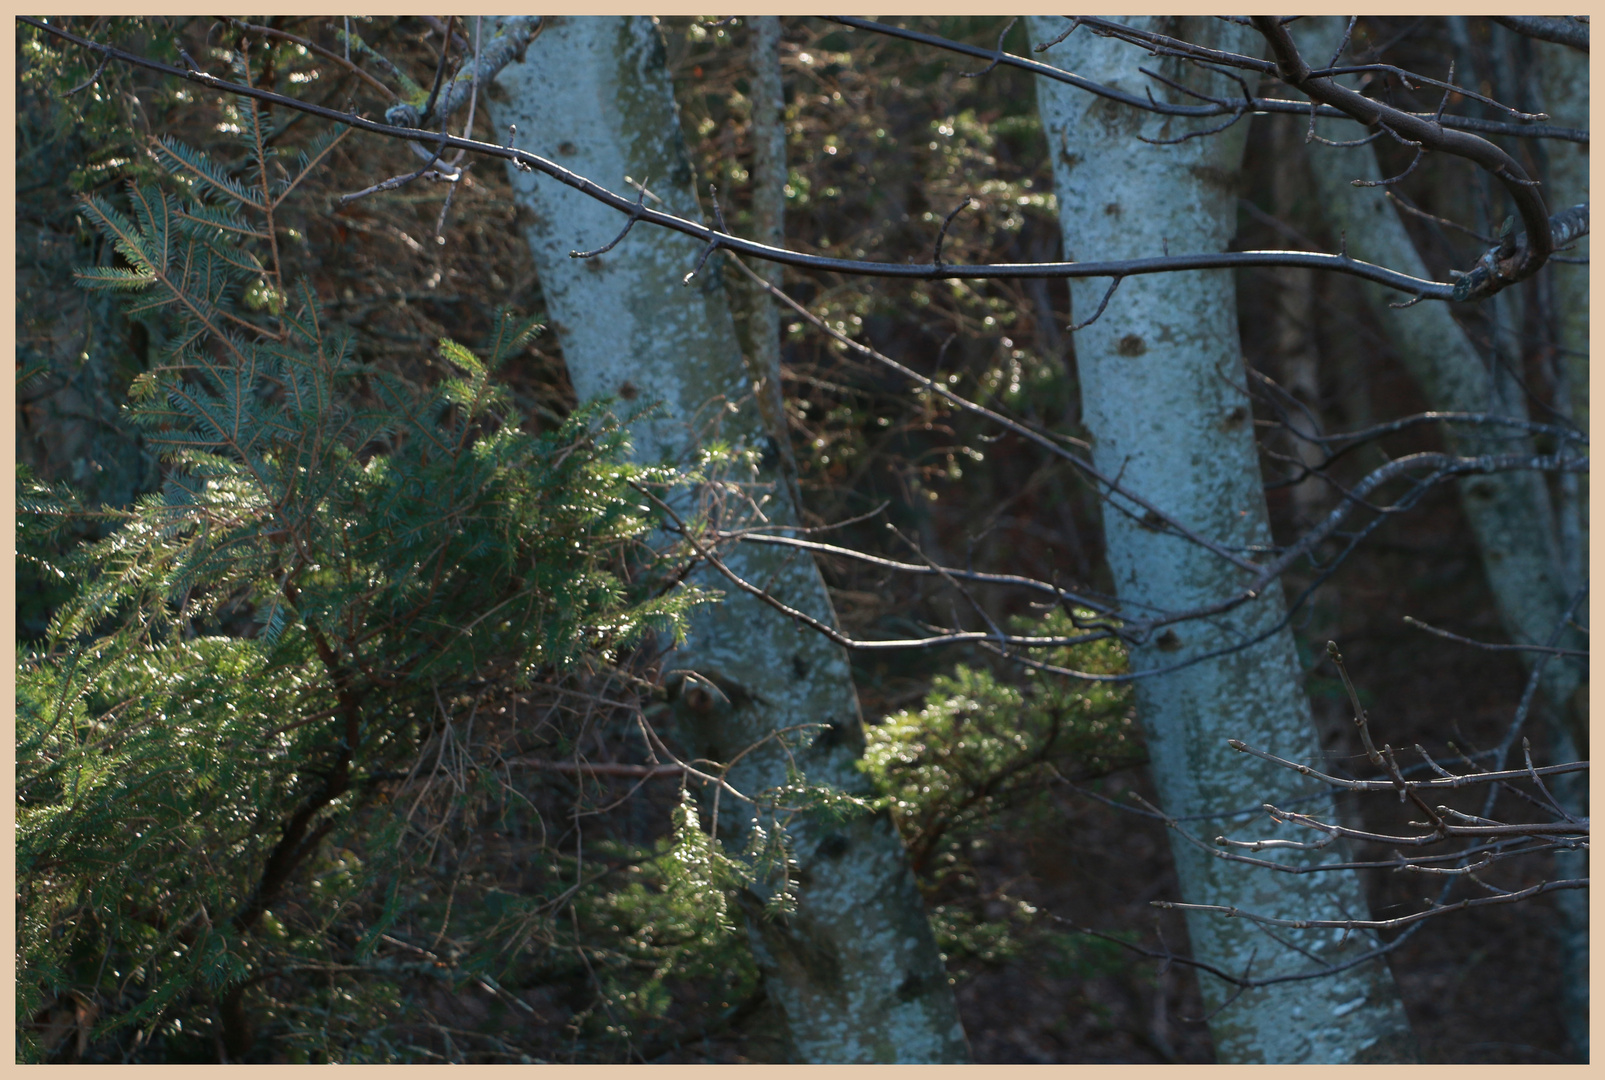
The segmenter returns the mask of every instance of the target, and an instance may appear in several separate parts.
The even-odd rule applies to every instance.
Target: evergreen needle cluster
[[[335,140],[317,139],[292,174],[275,170],[266,128],[252,101],[242,102],[246,166],[230,168],[170,138],[152,149],[188,198],[153,184],[130,187],[125,211],[103,197],[84,198],[80,208],[127,264],[82,269],[83,287],[123,294],[128,313],[160,334],[159,360],[136,381],[127,414],[166,463],[164,488],[124,510],[89,510],[68,487],[20,482],[21,528],[38,533],[99,513],[116,526],[105,537],[35,566],[72,586],[42,642],[18,657],[19,1015],[22,1057],[38,1061],[52,1049],[51,1017],[66,1006],[96,1038],[180,1039],[185,1015],[217,1013],[231,1052],[246,1053],[250,1025],[230,1029],[250,987],[288,969],[353,960],[327,933],[369,875],[329,873],[365,813],[383,804],[462,701],[517,689],[558,672],[608,668],[651,631],[673,640],[694,590],[629,588],[618,571],[640,557],[652,522],[632,484],[672,484],[673,473],[627,465],[624,426],[600,407],[582,408],[547,434],[524,432],[495,373],[539,327],[503,312],[479,351],[442,341],[451,375],[424,392],[352,357],[350,335],[328,322],[309,286],[280,286],[272,214]],[[360,1043],[361,1009],[348,1018]],[[406,829],[392,821],[392,850]]]
[[[689,608],[715,598],[685,584],[685,543],[655,520],[645,490],[684,507],[755,468],[752,454],[708,444],[689,469],[629,464],[628,424],[599,401],[531,432],[499,375],[540,329],[539,321],[499,310],[477,348],[439,341],[443,377],[421,389],[380,360],[358,362],[354,334],[331,319],[307,281],[286,282],[279,253],[285,200],[306,196],[343,135],[311,134],[286,169],[285,131],[245,98],[226,108],[237,153],[199,150],[167,135],[146,144],[125,190],[80,197],[77,212],[116,256],[75,271],[80,287],[149,336],[149,361],[134,379],[120,418],[161,461],[161,487],[119,509],[75,487],[18,476],[20,561],[49,589],[47,628],[19,649],[17,702],[18,1052],[20,1061],[412,1061],[432,1058],[418,1031],[451,1038],[429,1005],[439,990],[492,1002],[474,1053],[527,1061],[531,1044],[575,1061],[650,1059],[756,1015],[766,994],[740,922],[795,914],[798,875],[789,826],[799,815],[839,822],[871,806],[793,770],[774,789],[742,793],[755,817],[743,851],[726,851],[686,782],[724,775],[718,762],[693,761],[670,797],[584,772],[585,753],[608,740],[661,761],[653,720],[671,711],[651,671],[657,649],[682,637]],[[969,862],[1004,809],[1029,808],[1051,770],[1111,769],[1134,751],[1125,691],[1012,686],[963,667],[938,682],[926,706],[871,728],[866,766],[892,807],[932,899],[943,945],[955,959],[995,959],[1018,944],[971,911]],[[1075,662],[1114,669],[1123,661],[1107,644]],[[46,377],[49,362],[24,361],[18,384]],[[820,724],[770,737],[806,741]],[[379,55],[353,32],[353,55]],[[501,1019],[527,1028],[498,1040]],[[605,816],[629,802],[627,827]]]

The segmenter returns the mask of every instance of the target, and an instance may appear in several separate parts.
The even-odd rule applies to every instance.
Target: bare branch
[[[1540,652],[1577,657],[1588,657],[1591,653],[1587,650],[1570,649],[1551,645],[1487,643],[1468,638],[1428,624],[1411,616],[1403,616],[1404,622],[1439,637],[1490,651]]]
[[[1113,278],[1097,309],[1091,317],[1081,322],[1073,324],[1067,327],[1067,332],[1074,333],[1088,327],[1097,321],[1105,311],[1110,300],[1123,279],[1117,276]]]
[[[1043,581],[1022,576],[907,563],[848,548],[790,537],[759,534],[749,532],[716,534],[716,540],[738,539],[744,542],[793,547],[822,554],[837,556],[904,573],[929,576],[950,576],[958,580],[987,584],[1024,588],[1053,597],[1056,602],[1076,604],[1104,614],[1112,614],[1114,610],[1099,602]]]
[[[97,66],[88,79],[63,94],[63,98],[73,96],[92,86],[99,78],[111,57],[103,55]]]
[[[933,265],[940,267],[944,266],[941,253],[947,231],[952,222],[960,212],[971,207],[975,203],[971,197],[966,196],[962,202],[949,212],[943,222],[935,241],[933,256]]]
[[[656,210],[646,210],[639,215],[649,223],[704,240],[732,252],[814,271],[910,280],[1007,280],[1041,278],[1082,278],[1145,275],[1193,270],[1280,266],[1327,270],[1358,277],[1408,294],[1434,300],[1451,300],[1455,287],[1339,255],[1300,251],[1255,251],[1206,253],[1086,262],[958,265],[908,264],[842,259],[799,253],[723,234],[705,225]],[[635,202],[542,157],[508,146],[378,122],[272,92],[236,84],[199,71],[189,71],[100,44],[26,15],[19,20],[53,35],[128,64],[331,120],[363,131],[445,149],[460,149],[513,162],[517,167],[538,171],[624,214],[636,211]],[[503,56],[509,49],[496,47],[504,38],[499,35],[487,48],[487,56]],[[488,79],[483,69],[493,66],[487,58],[480,75]]]
[[[506,758],[497,763],[502,766],[590,776],[608,776],[649,779],[691,776],[697,779],[703,779],[687,766],[676,764],[639,765],[613,762],[593,762],[566,760],[559,761],[530,758]]]
[[[960,72],[962,78],[979,78],[989,73],[996,68],[1005,55],[1002,50],[1003,42],[1010,31],[1018,21],[1019,17],[1015,16],[1010,19],[998,36],[993,58],[986,68],[975,72]]]
[[[1441,904],[1420,912],[1392,919],[1366,920],[1281,919],[1260,915],[1229,906],[1181,903],[1170,901],[1150,901],[1153,906],[1168,910],[1215,912],[1230,918],[1240,918],[1263,925],[1302,929],[1383,930],[1402,928],[1429,918],[1472,908],[1519,902],[1554,891],[1588,888],[1588,878],[1545,881],[1527,888],[1490,897],[1470,898],[1448,904]]]
[[[613,240],[599,248],[588,251],[570,250],[569,257],[574,258],[586,259],[595,257],[610,251],[620,243],[626,237],[640,217],[640,212],[631,212],[622,230],[617,234]],[[637,203],[637,209],[644,209],[644,201],[648,193],[646,185],[649,180],[643,180],[639,187],[640,194]]]
[[[342,56],[327,49],[306,38],[288,32],[263,25],[255,24],[229,16],[226,21],[237,29],[256,35],[274,38],[291,42],[334,62],[361,79],[382,93],[391,101],[399,97],[393,89],[351,61],[348,56]]]
[[[1527,233],[1508,235],[1482,256],[1474,267],[1457,279],[1452,296],[1457,301],[1481,299],[1520,279],[1510,276],[1515,272],[1508,268],[1527,250]],[[1553,246],[1559,249],[1589,233],[1589,205],[1584,203],[1558,213],[1547,221]]]
[[[1474,162],[1500,181],[1515,204],[1526,227],[1526,239],[1507,252],[1502,244],[1498,257],[1480,262],[1478,268],[1484,272],[1474,283],[1462,278],[1453,292],[1457,301],[1480,300],[1537,272],[1556,246],[1546,209],[1537,188],[1517,162],[1497,146],[1475,135],[1447,129],[1434,119],[1427,119],[1390,107],[1327,78],[1317,77],[1301,56],[1286,27],[1273,17],[1253,16],[1254,25],[1268,41],[1276,57],[1274,73],[1315,100],[1339,108],[1368,126],[1381,123],[1425,148],[1450,154]]]
[[[1078,925],[1055,914],[1049,913],[1050,918],[1078,932],[1113,942],[1137,954],[1166,963],[1177,963],[1203,971],[1243,990],[1289,982],[1325,978],[1379,958],[1394,950],[1407,939],[1408,931],[1391,941],[1337,964],[1324,965],[1307,971],[1283,975],[1254,978],[1227,972],[1215,965],[1166,951],[1159,952],[1148,949],[1120,937]]]
[[[1589,53],[1589,24],[1586,17],[1502,16],[1490,16],[1493,21],[1519,34],[1550,42],[1564,45],[1585,53]]]
[[[1353,791],[1385,791],[1398,790],[1393,779],[1346,779],[1330,775],[1303,764],[1280,757],[1250,746],[1237,739],[1232,739],[1227,742],[1233,749],[1320,781],[1334,788]],[[1482,784],[1531,778],[1532,770],[1522,769],[1454,775],[1426,781],[1404,781],[1409,788],[1421,791],[1456,790]],[[1537,771],[1537,775],[1559,775],[1588,771],[1590,764],[1587,760],[1541,767]]]
[[[948,51],[1013,67],[1073,86],[1098,96],[1162,115],[1203,117],[1220,116],[1234,110],[1223,103],[1201,106],[1191,106],[1146,100],[1141,96],[1101,84],[1050,65],[1011,54],[996,55],[996,51],[877,21],[853,17],[825,16],[828,20],[859,29],[916,42]],[[1450,115],[1442,119],[1445,128],[1504,136],[1555,139],[1587,144],[1590,138],[1588,130],[1538,124],[1517,124]],[[1289,114],[1308,114],[1312,106],[1307,102],[1253,96],[1248,103],[1249,110],[1256,113]],[[1315,114],[1329,118],[1354,119],[1341,109],[1319,104]],[[1415,114],[1426,118],[1432,113]]]

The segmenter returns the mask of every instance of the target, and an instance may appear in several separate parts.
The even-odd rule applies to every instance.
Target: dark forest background
[[[703,884],[675,884],[667,855],[685,843],[677,784],[526,769],[492,792],[463,764],[463,785],[383,790],[322,844],[263,937],[278,967],[251,987],[256,1061],[762,1061],[766,1008],[742,940],[697,910]],[[1164,825],[1119,806],[1129,789],[1151,798],[1140,739],[1121,691],[1086,695],[1086,707],[1108,722],[1046,744],[1018,695],[1027,678],[983,653],[951,650],[856,655],[854,673],[867,724],[898,731],[873,742],[894,762],[900,741],[950,742],[956,755],[921,779],[883,767],[946,956],[977,1062],[1205,1062],[1213,1059],[1194,974],[1121,947],[1185,948],[1183,920],[1148,903],[1177,895]],[[161,348],[161,326],[74,284],[74,269],[114,263],[107,240],[80,212],[82,195],[126,206],[129,180],[163,182],[150,139],[166,135],[232,163],[241,119],[236,102],[111,63],[86,90],[94,60],[25,28],[17,33],[17,457],[37,480],[70,484],[89,506],[127,507],[162,487],[163,465],[127,410],[131,386]],[[1049,167],[1030,76],[916,46],[800,17],[784,20],[789,248],[894,261],[924,260],[943,217],[968,194],[978,203],[946,232],[950,260],[1028,262],[1061,257]],[[1041,453],[857,361],[796,319],[782,317],[784,395],[798,485],[810,524],[836,523],[879,507],[933,559],[1110,590],[1096,495]],[[406,146],[356,134],[331,149],[280,215],[285,276],[306,280],[330,320],[350,329],[354,358],[422,395],[457,373],[436,352],[441,338],[480,346],[504,310],[539,316],[543,300],[501,163],[481,161],[457,189],[436,243],[444,190],[422,182],[343,205],[336,198],[417,166]],[[1376,726],[1395,745],[1482,747],[1498,741],[1527,677],[1520,660],[1421,633],[1406,616],[1489,642],[1504,635],[1454,490],[1443,485],[1378,530],[1304,606],[1293,622],[1328,767],[1365,774],[1342,685],[1318,662],[1327,639],[1339,641]],[[1080,431],[1069,296],[1062,281],[903,283],[787,272],[786,291],[827,321],[911,367],[1058,432]],[[1568,1060],[1544,898],[1434,919],[1389,958],[1427,1062],[1543,1063]],[[26,913],[28,942],[78,933],[76,950],[20,967],[19,1055],[31,1061],[216,1061],[221,1005],[201,979],[168,989],[154,970],[142,975],[67,901]],[[1335,432],[1427,410],[1353,279],[1264,269],[1237,275],[1244,356]],[[627,761],[627,713],[587,698],[653,709],[653,646],[634,643],[602,665],[489,693],[473,739],[506,759],[556,760],[582,736]],[[716,183],[733,231],[749,225],[750,113],[746,26],[677,17],[661,20],[700,189]],[[1303,118],[1253,117],[1234,247],[1337,249],[1304,181]],[[1438,71],[1463,52],[1522,92],[1532,51],[1480,19],[1461,42],[1446,19],[1362,17],[1358,48],[1408,69]],[[827,556],[820,560],[845,632],[880,637],[949,617],[954,601],[939,579],[898,576]],[[510,421],[531,436],[561,438],[577,407],[554,334],[522,341],[501,370]],[[244,30],[208,19],[67,19],[78,32],[176,63],[179,50],[214,65]],[[372,91],[314,54],[256,35],[256,83],[339,106]],[[368,45],[420,80],[435,69],[440,32],[428,19],[353,19]],[[20,562],[17,630],[22,650],[42,647],[73,583]],[[1410,180],[1410,199],[1427,212],[1456,218],[1468,209],[1464,170],[1430,156]],[[61,530],[23,534],[22,551],[57,564],[116,526],[87,518]],[[1389,457],[1442,446],[1425,424],[1361,447],[1335,473],[1354,477]],[[1026,745],[982,745],[953,720],[967,708],[1020,717]],[[1293,535],[1323,494],[1272,482],[1266,492],[1277,536]],[[1417,217],[1406,221],[1430,259],[1466,266],[1480,246]],[[1519,354],[1538,414],[1550,393],[1537,303]],[[947,17],[905,21],[946,37],[991,46],[1004,19]],[[835,531],[832,543],[907,557],[877,518]],[[601,876],[568,895],[578,806]],[[257,21],[337,49],[338,20],[278,17]],[[1380,873],[1368,879],[1374,911],[1417,900],[1412,881]],[[313,118],[272,116],[285,156],[324,133]],[[1280,476],[1290,447],[1261,403],[1266,477]],[[1380,827],[1399,815],[1390,799],[1344,797],[1344,813]],[[201,866],[147,901],[176,911],[210,871]],[[1017,593],[976,591],[998,621],[1034,613]],[[261,624],[250,612],[220,615],[215,633],[251,635]],[[404,801],[428,824],[397,841],[392,822]],[[1382,143],[1384,166],[1409,165],[1407,150]],[[440,751],[426,724],[414,733],[416,753]]]

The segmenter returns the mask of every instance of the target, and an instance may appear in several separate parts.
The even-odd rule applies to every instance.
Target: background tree
[[[1581,581],[1576,560],[1565,553],[1578,541],[1566,524],[1579,516],[1577,485],[1561,483],[1552,495],[1541,473],[1511,473],[1464,478],[1458,484],[1463,512],[1477,538],[1482,564],[1510,640],[1542,646],[1563,617]],[[1444,306],[1393,307],[1395,299],[1369,287],[1365,290],[1393,351],[1420,387],[1429,406],[1438,412],[1491,415],[1525,423],[1530,417],[1521,357],[1510,334],[1482,320],[1464,328]],[[1427,269],[1401,219],[1400,202],[1387,187],[1354,187],[1352,181],[1386,177],[1373,144],[1358,146],[1311,146],[1309,173],[1330,234],[1343,235],[1355,256],[1427,276]],[[1575,759],[1586,744],[1586,711],[1576,697],[1587,673],[1579,657],[1552,657],[1541,666],[1542,715],[1557,759]],[[1471,423],[1447,426],[1445,444],[1463,454],[1533,452],[1533,441],[1522,430]],[[1309,56],[1330,57],[1345,47],[1345,19],[1319,19],[1299,24],[1297,39]],[[1586,956],[1586,896],[1577,892],[1558,899],[1564,954]],[[1587,974],[1572,968],[1565,976],[1570,1003],[1568,1030],[1586,1043]],[[1555,780],[1555,789],[1570,811],[1587,815],[1581,776]],[[1545,193],[1558,209],[1568,195],[1582,201],[1587,192],[1550,183]],[[1552,370],[1566,375],[1556,388],[1568,398],[1575,364],[1563,359],[1549,362]],[[1560,262],[1555,268],[1554,289],[1577,277],[1580,268]],[[1553,330],[1566,333],[1568,301],[1561,300]],[[1574,629],[1560,639],[1575,649],[1583,644],[1582,635]],[[1521,654],[1529,668],[1537,665],[1542,653]],[[1475,220],[1473,207],[1466,205],[1456,215]],[[1556,146],[1555,156],[1567,161],[1572,151]],[[1508,307],[1493,318],[1503,323],[1512,315]]]
[[[1309,120],[1308,76],[1252,58],[1207,54],[1248,81],[1211,102],[1102,87],[1031,59],[1012,20],[783,21],[787,205],[781,370],[803,519],[830,533],[750,532],[729,499],[685,520],[708,560],[784,545],[821,561],[841,624],[815,626],[847,645],[871,732],[866,764],[909,844],[978,1060],[1209,1060],[1215,1057],[1177,905],[1166,831],[1241,860],[1267,860],[1128,798],[1151,799],[1116,636],[1140,645],[1147,615],[1122,609],[1101,547],[1100,515],[1136,492],[1086,459],[1066,280],[1089,264],[994,269],[1060,258],[1049,153],[1029,86],[1040,74],[1126,107],[1249,127],[1233,250],[1206,265],[1232,265],[1275,554],[1289,585],[1293,634],[1322,736],[1316,774],[1341,797],[1337,818],[1292,803],[1282,817],[1350,835],[1406,1006],[1428,1060],[1541,1061],[1565,1056],[1547,911],[1567,879],[1558,862],[1587,837],[1545,800],[1575,768],[1553,765],[1544,729],[1523,722],[1544,701],[1502,628],[1450,484],[1462,467],[1548,471],[1552,498],[1586,467],[1584,444],[1553,415],[1563,389],[1545,365],[1542,293],[1552,268],[1494,297],[1527,385],[1539,455],[1460,458],[1385,345],[1354,274],[1448,297],[1452,289],[1332,255],[1278,152],[1277,119]],[[256,1060],[731,1060],[773,1057],[762,978],[724,912],[756,869],[711,844],[705,808],[680,794],[718,781],[676,733],[655,647],[528,683],[431,700],[414,766],[309,853],[274,912],[290,941],[257,932],[245,958],[272,971],[246,989]],[[716,184],[733,237],[576,178],[491,125],[476,91],[494,26],[449,18],[25,22],[21,35],[29,110],[68,131],[91,93],[141,103],[157,131],[215,151],[233,178],[251,175],[251,158],[220,147],[254,99],[271,119],[266,149],[292,152],[340,125],[355,128],[276,212],[285,279],[307,278],[331,321],[351,328],[354,356],[420,402],[458,374],[438,340],[482,341],[500,306],[542,311],[540,284],[501,170],[463,167],[496,155],[572,181],[617,211],[599,243],[643,207],[626,248],[662,224],[704,247],[753,235],[758,99],[743,21],[661,23],[695,172]],[[1469,88],[1442,110],[1435,76],[1489,62],[1497,95],[1530,56],[1482,19],[1357,21],[1353,55],[1433,76],[1368,69],[1367,95],[1416,114],[1392,127],[1429,136],[1433,150],[1396,186],[1419,208],[1453,222],[1466,186],[1435,132],[1475,131],[1516,154],[1512,175],[1537,175],[1545,148],[1586,145],[1586,131],[1488,106]],[[44,1054],[93,1060],[216,1060],[221,1018],[209,991],[180,997],[158,1018],[114,1028],[141,1001],[117,952],[98,952],[94,906],[63,909],[62,929],[83,944],[18,1023]],[[501,381],[526,433],[553,436],[578,405],[554,335],[540,336],[501,367]],[[1408,835],[1434,799],[1498,823],[1507,838]],[[739,458],[717,451],[682,477],[704,490],[751,491]],[[1072,38],[1093,34],[1200,58],[1193,43],[1087,19]],[[151,881],[211,881],[181,845],[151,849]],[[93,698],[90,723],[148,730],[148,694],[112,710]],[[1433,769],[1461,772],[1513,764],[1498,784],[1444,789]],[[127,846],[150,785],[119,796],[132,808],[99,843]],[[1466,268],[1487,249],[1442,250],[1421,245],[1437,276]],[[254,601],[201,633],[253,641]],[[403,106],[432,129],[405,131],[342,113],[352,102],[373,118]],[[54,28],[133,46],[115,59],[59,42]],[[1491,184],[1481,235],[1527,192]],[[1361,133],[1341,109],[1319,106],[1318,131],[1337,138]],[[29,450],[46,477],[71,475],[47,439]],[[78,541],[40,536],[28,549],[59,564]],[[114,170],[85,181],[126,212]],[[1347,686],[1322,655],[1329,638],[1343,641]],[[63,591],[37,602],[40,623],[77,585],[47,572]],[[71,369],[35,382],[37,416]],[[1396,781],[1370,739],[1403,745]],[[134,138],[129,170],[151,170],[161,158]],[[96,252],[68,212],[48,227]],[[143,67],[153,33],[177,67]],[[249,56],[254,86],[217,94]],[[1567,20],[1521,19],[1521,27],[1578,34]],[[1412,165],[1403,144],[1382,154],[1389,174]],[[138,321],[160,343],[169,323],[147,314]],[[1489,955],[1533,956],[1533,966],[1487,964]],[[1455,909],[1423,910],[1421,884]],[[1398,842],[1429,874],[1396,865]],[[621,567],[654,557],[634,540]],[[373,408],[359,379],[348,405]],[[1187,528],[1150,502],[1161,528]],[[1524,732],[1539,769],[1521,769]],[[235,312],[267,325],[266,306]]]

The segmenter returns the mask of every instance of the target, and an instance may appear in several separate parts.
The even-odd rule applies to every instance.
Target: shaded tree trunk
[[[1553,365],[1558,388],[1557,407],[1569,411],[1576,424],[1587,430],[1589,413],[1589,265],[1552,261],[1547,268],[1550,304],[1553,308],[1558,350]],[[1587,129],[1589,118],[1589,69],[1587,56],[1569,48],[1533,41],[1541,106],[1560,125]],[[1587,146],[1557,140],[1543,145],[1547,167],[1545,197],[1553,211],[1589,200],[1589,163]],[[1586,576],[1588,541],[1588,495],[1585,479],[1568,473],[1562,484],[1562,504],[1559,508],[1560,539],[1569,575],[1579,579]],[[1567,255],[1587,259],[1591,245],[1586,236]]]
[[[1547,643],[1581,579],[1580,560],[1566,556],[1582,539],[1566,540],[1566,521],[1578,519],[1576,475],[1571,493],[1561,486],[1562,506],[1554,507],[1542,473],[1511,472],[1463,478],[1456,484],[1502,621],[1511,642]],[[1368,285],[1363,287],[1394,350],[1434,411],[1486,412],[1527,420],[1526,398],[1511,369],[1519,370],[1520,356],[1485,357],[1443,303],[1424,303],[1401,309],[1387,306],[1397,295]],[[1320,205],[1334,234],[1345,233],[1350,255],[1421,277],[1431,276],[1383,188],[1353,188],[1351,179],[1386,176],[1371,145],[1352,147],[1312,146],[1312,172]],[[1547,722],[1550,751],[1556,761],[1575,760],[1586,752],[1585,662],[1555,656],[1546,663],[1540,683],[1545,701],[1537,711]],[[1568,1033],[1587,1057],[1587,892],[1575,890],[1556,894],[1554,931],[1560,939]],[[1559,301],[1560,340],[1586,352],[1586,267],[1553,264],[1545,269]],[[1586,200],[1586,157],[1572,144],[1556,142],[1550,149],[1552,176],[1546,198],[1551,212]],[[1532,440],[1503,429],[1444,424],[1443,433],[1448,449],[1462,454],[1533,453]],[[1324,63],[1341,41],[1344,19],[1303,19],[1293,28],[1301,50]],[[1576,110],[1578,90],[1556,85],[1555,123],[1586,127],[1586,61],[1572,69],[1582,88],[1581,112]],[[1586,778],[1562,776],[1552,788],[1570,811],[1586,813]],[[1578,854],[1559,855],[1561,877],[1586,877],[1586,858]],[[1545,58],[1564,70],[1570,48],[1542,45],[1560,55]],[[1563,391],[1574,372],[1587,366],[1557,363]],[[1581,634],[1567,633],[1560,643],[1573,648],[1588,647]],[[1530,669],[1539,654],[1521,654]]]
[[[1074,337],[1085,419],[1099,467],[1195,530],[1233,548],[1271,543],[1240,353],[1233,279],[1223,271],[1132,278],[1122,283],[1101,319]],[[1225,249],[1232,233],[1244,129],[1158,147],[1137,139],[1181,136],[1186,128],[1044,79],[1038,81],[1038,99],[1053,166],[1066,258],[1105,259]],[[1287,758],[1313,760],[1317,747],[1292,637],[1284,627],[1249,648],[1135,683],[1154,778],[1168,814],[1208,817],[1188,824],[1206,837],[1294,835],[1265,825],[1257,807],[1311,793],[1295,775],[1246,759],[1225,743],[1232,736]],[[1389,969],[1377,960],[1326,978],[1250,989],[1229,1003],[1233,988],[1205,974],[1199,976],[1218,1058],[1224,1062],[1381,1062],[1414,1060],[1414,1042]],[[1246,574],[1212,554],[1121,511],[1118,500],[1103,513],[1109,563],[1123,605],[1134,611],[1187,608],[1242,589]],[[1367,904],[1353,873],[1287,875],[1215,859],[1177,837],[1172,844],[1184,899],[1291,918],[1361,918]],[[1229,971],[1262,977],[1312,968],[1312,961],[1243,921],[1202,914],[1188,919],[1194,957]],[[1182,625],[1131,651],[1133,669],[1156,668],[1260,635],[1283,618],[1284,596],[1276,587],[1223,619]],[[1191,80],[1196,72],[1082,29],[1046,52],[1050,63],[1131,92],[1171,93],[1137,71],[1156,64],[1172,79]],[[1212,47],[1257,51],[1253,31],[1208,18],[1127,20]],[[1326,931],[1303,931],[1284,939],[1326,963],[1370,949],[1369,939]],[[1095,312],[1107,282],[1071,282],[1072,306],[1078,319]],[[1033,39],[1051,41],[1066,25],[1058,18],[1032,18]],[[1238,92],[1222,80],[1214,93]],[[1249,809],[1255,823],[1229,813]]]
[[[784,90],[780,63],[781,19],[776,15],[750,17],[751,41],[750,127],[755,154],[751,171],[753,228],[751,240],[783,247],[787,174]],[[758,404],[786,464],[787,474],[793,473],[781,381],[780,313],[776,301],[743,274],[734,278],[744,289],[748,351]],[[784,269],[779,263],[759,262],[754,268],[771,286],[780,287]]]
[[[1552,262],[1548,268],[1558,349],[1554,362],[1559,408],[1568,408],[1575,422],[1587,431],[1589,414],[1589,266]],[[1589,1009],[1588,891],[1572,891],[1556,894],[1561,914],[1554,927],[1561,949],[1565,1023],[1580,1060],[1590,1060]],[[1561,125],[1587,128],[1589,117],[1589,68],[1587,56],[1569,48],[1535,42],[1542,107]],[[1589,502],[1586,477],[1567,473],[1562,479],[1558,512],[1559,540],[1569,577],[1586,578]],[[1548,146],[1548,200],[1556,208],[1574,205],[1589,199],[1589,175],[1587,147],[1558,142]],[[1558,794],[1574,812],[1588,813],[1586,778],[1569,778]],[[1579,852],[1557,856],[1557,874],[1568,877],[1587,876],[1587,854]],[[1586,670],[1581,693],[1574,695],[1575,723],[1585,739],[1576,750],[1587,755]],[[1588,258],[1589,242],[1585,237],[1570,254]]]
[[[700,244],[686,237],[642,225],[608,253],[586,260],[569,258],[570,250],[600,248],[620,231],[622,216],[545,177],[512,171],[515,198],[531,212],[526,234],[573,383],[580,397],[615,396],[627,407],[658,401],[660,408],[633,426],[635,455],[642,461],[683,461],[716,437],[758,453],[755,495],[771,521],[794,521],[795,509],[779,477],[777,443],[765,427],[737,341],[721,271],[713,260],[686,287],[680,281],[697,262]],[[945,969],[897,834],[885,812],[835,823],[809,815],[792,826],[800,890],[796,913],[776,920],[750,913],[751,939],[769,996],[782,1012],[795,1058],[809,1062],[937,1062],[966,1060],[967,1048]],[[864,740],[848,659],[840,648],[704,571],[695,580],[731,594],[693,617],[688,641],[666,664],[703,677],[683,684],[678,715],[696,751],[726,762],[755,744],[729,775],[735,788],[749,793],[784,784],[792,761],[810,781],[868,795],[867,779],[856,768]],[[658,31],[647,18],[553,18],[525,61],[502,72],[488,106],[500,131],[516,123],[519,143],[617,191],[632,177],[673,213],[695,217],[699,208]],[[728,550],[728,563],[737,573],[818,619],[834,619],[822,581],[812,561],[776,548],[748,545]],[[718,829],[728,848],[741,849],[751,822],[726,796]],[[800,724],[827,724],[822,734],[793,731],[791,755],[771,736]]]

